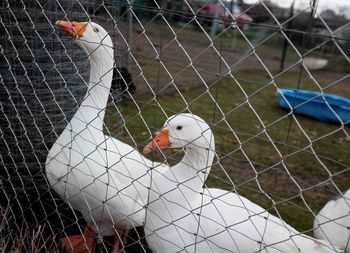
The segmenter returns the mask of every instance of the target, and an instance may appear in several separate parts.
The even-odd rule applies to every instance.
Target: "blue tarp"
[[[286,110],[291,111],[292,110],[294,114],[307,116],[325,122],[330,122],[339,124],[343,123],[344,124],[350,123],[350,99],[339,96],[336,95],[318,92],[301,90],[289,89],[278,89],[279,97],[279,103],[282,108]]]

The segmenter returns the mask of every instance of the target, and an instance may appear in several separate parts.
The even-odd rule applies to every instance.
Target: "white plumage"
[[[114,52],[111,38],[104,28],[94,22],[72,22],[58,21],[56,24],[81,46],[88,55],[90,64],[90,77],[86,95],[76,113],[50,150],[46,162],[46,175],[53,189],[76,210],[80,211],[88,224],[94,232],[102,236],[110,236],[116,233],[115,228],[122,229],[143,225],[145,216],[144,206],[147,201],[150,178],[148,172],[150,167],[154,166],[153,162],[145,158],[133,147],[103,133],[103,122],[112,79],[114,60]]]
[[[344,194],[335,200],[329,201],[321,210],[316,217],[314,223],[314,237],[321,239],[326,240],[337,246],[342,249],[347,253],[350,253],[350,189]]]
[[[320,241],[300,233],[280,219],[270,214],[264,209],[238,194],[219,189],[207,188],[201,188],[212,164],[215,152],[214,137],[207,123],[197,116],[189,114],[179,114],[168,119],[163,128],[153,141],[145,147],[144,153],[152,152],[156,147],[165,148],[179,148],[184,147],[185,157],[177,164],[165,172],[160,172],[154,169],[146,217],[145,232],[147,241],[151,249],[157,253],[194,252],[214,252],[218,253],[239,252],[249,253],[258,252],[301,252],[305,253],[326,252],[338,252],[335,248],[326,242]]]

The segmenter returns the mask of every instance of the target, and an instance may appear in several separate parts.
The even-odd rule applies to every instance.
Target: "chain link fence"
[[[1,230],[0,247],[3,252],[61,252],[60,237],[83,233],[87,217],[53,191],[46,177],[46,159],[50,150],[82,103],[89,84],[89,58],[71,38],[57,29],[55,22],[59,20],[94,22],[102,26],[112,39],[114,50],[113,82],[105,109],[103,132],[141,151],[170,115],[186,112],[198,115],[210,125],[215,137],[216,155],[205,185],[239,193],[285,221],[302,233],[313,236],[313,223],[317,214],[327,202],[350,188],[350,152],[349,119],[343,119],[322,94],[329,93],[350,98],[350,21],[344,13],[339,15],[331,9],[319,8],[321,0],[283,8],[271,1],[260,1],[250,4],[239,1],[198,1],[132,0],[84,1],[48,0],[13,1],[5,0],[0,3],[0,82],[0,142]],[[278,104],[280,88],[315,91],[320,93],[328,111],[336,117],[335,124],[316,120],[317,111],[312,112],[314,118],[296,114],[298,106],[291,102],[284,111]],[[119,233],[121,241],[120,249],[125,252],[149,252],[142,226],[134,225]],[[172,150],[151,154],[147,158],[173,166],[181,160],[182,151]],[[94,252],[111,250],[114,239],[105,237]],[[349,115],[350,108],[343,104]]]

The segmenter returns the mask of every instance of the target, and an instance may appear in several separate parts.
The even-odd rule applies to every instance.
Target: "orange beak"
[[[70,37],[74,39],[78,39],[82,38],[85,31],[87,27],[88,22],[73,22],[58,20],[57,22],[56,20],[56,25]]]
[[[169,140],[169,131],[166,129],[162,129],[149,144],[147,144],[143,150],[143,154],[147,154],[153,151],[158,148],[162,149],[167,148],[171,146],[171,144]]]

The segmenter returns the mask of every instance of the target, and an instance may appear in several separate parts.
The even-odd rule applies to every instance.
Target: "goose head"
[[[198,116],[188,113],[181,113],[183,114],[178,114],[171,117],[167,120],[161,130],[157,134],[153,140],[143,149],[143,153],[145,154],[149,153],[158,148],[162,149],[167,148],[184,148],[187,150],[209,150],[214,151],[214,137],[212,132],[209,126],[203,119]]]
[[[80,47],[84,49],[89,56],[97,55],[103,53],[107,50],[113,53],[113,44],[111,38],[108,33],[103,27],[96,23],[92,22],[78,22],[72,21],[72,22],[60,20],[56,21],[57,27],[63,31],[77,43]],[[110,55],[113,56],[113,54]]]

